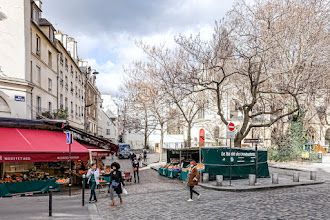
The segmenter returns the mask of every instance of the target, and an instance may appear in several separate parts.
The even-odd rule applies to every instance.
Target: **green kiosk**
[[[270,178],[267,160],[267,150],[263,149],[258,149],[258,153],[257,155],[258,161],[257,165],[255,160],[256,156],[255,150],[251,148],[231,148],[231,157],[230,154],[230,147],[202,147],[202,152],[203,162],[205,165],[205,173],[209,173],[210,179],[215,181],[216,175],[223,175],[225,179],[230,177],[230,161],[231,159],[232,179],[248,178],[249,174],[256,174],[256,166],[257,168],[257,178]]]

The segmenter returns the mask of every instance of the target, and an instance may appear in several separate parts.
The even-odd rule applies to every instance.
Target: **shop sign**
[[[15,101],[25,102],[25,97],[23,96],[19,96],[15,95]]]
[[[107,152],[102,152],[92,151],[92,156],[95,157],[104,157],[109,156],[109,153]]]
[[[0,155],[0,161],[30,161],[31,159],[31,157],[14,156],[4,156]]]
[[[244,143],[263,143],[263,139],[244,139]]]
[[[56,158],[59,160],[64,160],[75,159],[79,159],[79,156],[70,156],[72,157],[66,156],[60,156]]]

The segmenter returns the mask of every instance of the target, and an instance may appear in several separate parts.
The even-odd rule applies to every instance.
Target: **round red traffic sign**
[[[233,131],[235,129],[235,125],[233,123],[229,123],[228,125],[228,129],[231,131]]]

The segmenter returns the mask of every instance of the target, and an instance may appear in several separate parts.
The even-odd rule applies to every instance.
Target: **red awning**
[[[82,145],[91,152],[92,157],[104,157],[109,156],[110,152],[110,150],[105,149],[101,147],[100,147],[90,144],[82,142],[81,141],[81,145]]]
[[[64,161],[69,160],[69,146],[66,142],[66,135],[62,132],[43,130],[24,129],[12,128],[0,128],[0,162],[25,161],[39,162],[54,161]],[[79,143],[75,141],[71,145],[71,160],[88,160],[89,156],[89,151]]]

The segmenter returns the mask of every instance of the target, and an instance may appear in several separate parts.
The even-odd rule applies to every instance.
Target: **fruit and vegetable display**
[[[56,180],[56,183],[59,184],[65,184],[69,183],[69,179],[62,178],[64,179],[60,179]]]

